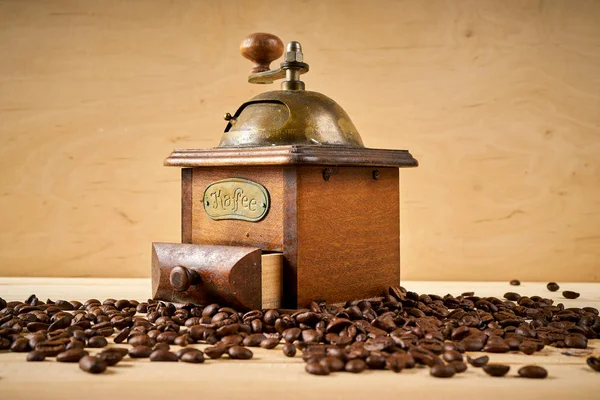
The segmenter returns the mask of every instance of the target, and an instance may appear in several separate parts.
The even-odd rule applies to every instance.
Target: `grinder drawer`
[[[240,309],[267,309],[280,307],[282,291],[282,271],[283,255],[279,253],[262,254],[261,249],[252,247],[169,243],[152,243],[152,295],[154,299],[179,303],[192,303],[202,305],[216,303]]]

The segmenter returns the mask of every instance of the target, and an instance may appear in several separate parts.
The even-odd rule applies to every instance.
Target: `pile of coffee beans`
[[[505,293],[505,299],[477,296],[472,291],[456,297],[452,295],[417,294],[400,287],[391,287],[381,297],[352,301],[339,305],[315,301],[305,310],[254,310],[243,312],[215,304],[201,306],[190,304],[174,304],[152,300],[145,301],[107,299],[103,301],[92,299],[85,302],[58,300],[41,301],[34,294],[22,302],[0,300],[0,349],[27,353],[27,361],[35,362],[54,357],[58,362],[77,363],[82,371],[100,374],[126,357],[148,358],[153,362],[184,362],[198,364],[225,357],[236,360],[250,360],[253,356],[252,347],[275,349],[279,344],[283,355],[294,358],[299,350],[307,372],[316,375],[327,375],[338,372],[360,373],[366,370],[388,370],[397,373],[409,368],[428,367],[432,377],[450,378],[467,370],[467,363],[493,377],[506,376],[511,366],[491,363],[488,355],[473,358],[464,356],[465,352],[506,353],[510,352],[535,353],[547,346],[587,349],[588,340],[599,338],[600,319],[598,309],[569,307],[540,296],[522,296],[514,292]],[[529,365],[518,370],[518,377],[543,379],[549,374],[541,366]],[[591,356],[586,362],[593,370],[600,371],[600,360]],[[115,344],[128,344],[128,348],[109,346],[110,337]],[[189,345],[208,345],[202,351]],[[173,345],[182,347],[177,351],[170,351]]]

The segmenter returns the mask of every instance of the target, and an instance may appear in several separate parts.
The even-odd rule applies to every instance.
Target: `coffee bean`
[[[195,351],[199,351],[200,350],[190,347],[184,347],[175,352],[175,353],[180,360],[184,353]]]
[[[552,292],[554,292],[558,291],[560,287],[559,286],[557,283],[553,282],[549,282],[547,285],[547,289]]]
[[[166,343],[157,343],[152,347],[152,351],[161,350],[170,350],[170,345]]]
[[[448,350],[443,353],[443,359],[447,362],[458,361],[462,361],[463,357],[460,352],[459,352],[455,350]]]
[[[464,362],[460,361],[453,361],[448,364],[448,365],[455,369],[456,374],[457,373],[461,373],[466,371],[467,370],[467,366]]]
[[[497,342],[488,342],[488,343],[483,349],[484,352],[495,353],[505,353],[510,351],[510,347],[504,341],[501,341]]]
[[[309,373],[315,375],[329,375],[330,373],[329,369],[325,366],[318,362],[307,362],[305,366],[305,370]]]
[[[143,334],[139,334],[134,336],[130,336],[128,340],[127,339],[127,343],[133,346],[145,346],[150,347],[154,346],[155,342],[156,341],[148,336],[150,335]]]
[[[173,343],[176,345],[183,347],[188,346],[189,342],[188,336],[186,335],[181,335],[176,337]]]
[[[504,298],[505,298],[512,301],[516,301],[520,299],[521,297],[518,293],[512,292],[508,292],[504,294]]]
[[[80,348],[76,348],[76,349],[67,350],[63,352],[58,354],[56,357],[56,361],[61,362],[77,362],[83,357],[90,354],[88,352]]]
[[[176,354],[171,352],[167,350],[156,350],[151,353],[149,357],[150,361],[157,362],[177,362],[179,359]]]
[[[222,355],[227,351],[227,347],[226,347],[222,345],[216,345],[218,346],[214,346],[208,347],[203,350],[205,355],[212,359],[216,359],[221,358]]]
[[[367,367],[367,365],[364,360],[360,359],[361,358],[357,358],[355,359],[349,360],[345,365],[344,369],[348,372],[355,373],[360,373],[364,371]]]
[[[125,328],[120,331],[117,334],[114,338],[113,341],[115,343],[122,343],[129,335],[131,331],[131,329],[129,328]]]
[[[487,356],[483,356],[473,359],[472,358],[467,356],[467,361],[474,367],[482,367],[488,363],[489,359],[489,357]]]
[[[138,345],[130,348],[128,353],[131,358],[148,358],[153,351],[152,348],[151,348],[147,346]]]
[[[487,364],[482,367],[485,372],[489,375],[495,377],[501,377],[507,374],[510,369],[510,366],[506,365],[498,364]]]
[[[40,342],[35,345],[35,351],[42,353],[46,357],[54,357],[60,353],[66,350],[66,346],[63,342],[58,340],[52,341],[46,341]]]
[[[588,357],[586,361],[587,365],[595,371],[598,372],[600,372],[600,357],[596,357],[590,356],[592,357]]]
[[[261,333],[257,333],[249,335],[245,338],[244,338],[243,342],[242,342],[244,346],[252,347],[256,347],[260,345],[260,343],[267,337]]]
[[[45,359],[45,357],[43,353],[38,351],[32,351],[28,353],[27,357],[27,361],[34,362],[44,361]]]
[[[524,341],[519,345],[518,349],[525,354],[530,355],[534,353],[538,350],[538,347],[536,343],[529,341]]]
[[[270,349],[275,348],[280,342],[280,340],[275,338],[265,338],[260,342],[260,346],[261,348]]]
[[[242,346],[233,346],[228,349],[228,354],[230,358],[235,359],[245,360],[250,359],[253,357],[253,352],[249,349]]]
[[[97,335],[99,336],[94,336],[89,339],[88,342],[88,347],[95,348],[99,348],[104,347],[108,345],[108,342],[104,336],[101,336]]]
[[[383,353],[377,352],[371,352],[369,356],[365,359],[367,366],[371,369],[384,369],[386,366],[386,357]]]
[[[32,349],[31,348],[29,344],[29,339],[25,338],[18,338],[11,344],[10,349],[13,352],[28,352]]]
[[[282,350],[283,354],[287,357],[294,357],[296,354],[296,348],[293,343],[288,343],[290,342],[283,344]]]
[[[434,364],[430,369],[430,375],[439,378],[449,378],[455,375],[455,370],[452,366],[443,364]]]
[[[80,369],[86,372],[94,374],[102,373],[106,371],[107,367],[107,363],[104,361],[94,356],[86,355],[79,360],[79,365]]]
[[[115,365],[122,360],[123,356],[123,355],[117,352],[111,351],[104,351],[96,355],[97,358],[103,361],[109,366],[113,366]]]
[[[518,280],[515,279],[510,281],[510,285],[514,286],[518,286],[522,283]]]
[[[329,369],[330,372],[336,372],[343,371],[345,366],[345,363],[340,358],[332,356],[327,356],[322,359],[319,362]]]
[[[565,298],[570,299],[577,299],[580,295],[581,294],[573,291],[563,291],[562,294]]]
[[[188,351],[182,354],[179,358],[181,361],[189,363],[203,363],[205,359],[204,360],[204,355],[202,351],[195,349],[191,349],[191,351]]]
[[[564,341],[565,347],[572,348],[585,349],[587,348],[587,344],[588,342],[586,337],[582,335],[568,335],[565,339]]]
[[[521,368],[518,371],[519,376],[526,378],[537,379],[542,379],[546,378],[548,374],[547,370],[542,367],[537,366],[533,365],[529,365]]]

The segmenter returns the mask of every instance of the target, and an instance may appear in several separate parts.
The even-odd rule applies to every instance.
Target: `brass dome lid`
[[[322,145],[352,147],[364,147],[361,137],[348,115],[334,100],[318,92],[299,90],[280,90],[263,93],[243,104],[232,117],[228,118],[228,123],[218,147],[240,147],[249,146],[256,147],[299,144],[306,145]]]
[[[304,61],[304,57],[300,43],[293,41],[287,44],[284,59],[279,68],[271,70],[269,64],[283,54],[283,42],[277,36],[266,33],[256,33],[247,37],[242,43],[240,48],[242,55],[253,62],[253,68],[248,79],[250,83],[267,84],[283,78],[280,90],[263,93],[241,105],[234,115],[228,113],[224,116],[228,122],[218,148],[241,147],[256,147],[294,145],[318,145],[358,148],[364,147],[361,137],[347,114],[334,100],[318,92],[306,91],[304,82],[299,77],[310,69]]]

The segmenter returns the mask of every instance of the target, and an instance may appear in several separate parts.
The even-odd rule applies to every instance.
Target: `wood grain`
[[[217,145],[226,123],[221,117],[258,93],[278,87],[246,84],[250,63],[238,54],[240,41],[250,33],[264,30],[301,43],[311,71],[302,77],[308,90],[320,91],[337,101],[349,114],[368,148],[408,149],[420,162],[420,168],[401,171],[402,275],[404,279],[551,280],[600,281],[600,45],[600,2],[592,0],[461,0],[451,1],[419,0],[266,2],[246,1],[66,1],[0,1],[0,222],[1,275],[58,276],[150,276],[150,243],[180,241],[180,172],[161,165],[173,148],[209,148]]]
[[[181,243],[192,243],[192,209],[193,205],[192,188],[192,182],[193,168],[182,168],[181,171]]]
[[[600,384],[597,374],[584,364],[587,354],[600,355],[600,340],[592,340],[587,350],[571,351],[575,356],[561,355],[565,350],[547,346],[540,352],[530,356],[511,353],[489,355],[492,361],[512,365],[508,378],[491,378],[479,369],[470,368],[464,373],[451,379],[435,379],[429,376],[428,369],[418,368],[395,374],[388,371],[367,371],[359,375],[340,373],[325,377],[312,376],[304,372],[304,364],[299,356],[292,358],[284,357],[279,349],[269,350],[253,348],[254,358],[248,361],[210,360],[198,365],[183,363],[152,363],[147,360],[125,360],[105,375],[94,376],[81,372],[76,365],[51,361],[39,363],[26,363],[24,353],[3,352],[0,356],[0,369],[2,376],[0,387],[0,399],[21,399],[38,398],[64,400],[81,398],[83,392],[86,399],[127,398],[159,399],[181,397],[188,397],[191,391],[201,393],[203,398],[252,399],[283,398],[292,400],[341,398],[349,399],[379,398],[383,399],[402,398],[434,399],[447,398],[450,392],[455,398],[479,400],[487,392],[492,399],[512,399],[516,396],[530,400],[546,400],[556,398],[596,399]],[[100,279],[0,278],[0,296],[8,300],[24,300],[33,292],[40,298],[85,300],[93,296],[102,300],[109,297],[145,300],[150,294],[150,279]],[[501,296],[504,292],[516,289],[505,282],[404,282],[407,288],[419,293],[458,294],[473,290],[480,296]],[[559,294],[547,292],[544,284],[524,282],[517,290],[524,295],[544,294],[569,307],[593,306],[600,309],[600,284],[562,283],[562,287],[581,292],[581,297],[576,300],[564,300]],[[542,381],[515,378],[517,368],[527,364],[543,365],[549,372],[549,377]],[[193,345],[202,349],[206,345]]]
[[[373,168],[353,167],[332,168],[333,173],[327,182],[323,177],[323,167],[298,167],[297,191],[297,306],[306,306],[314,299],[324,299],[332,303],[381,295],[387,288],[400,280],[399,191],[398,168],[379,168],[379,179],[373,179]]]
[[[281,308],[282,288],[282,279],[283,255],[279,253],[273,253],[269,254],[262,254],[261,259],[261,279],[262,301],[262,309]]]

